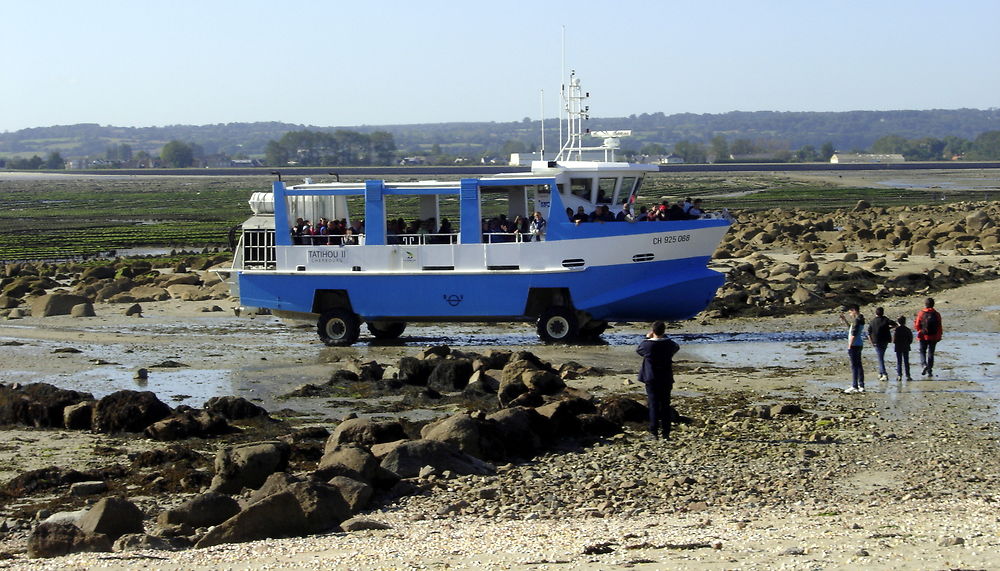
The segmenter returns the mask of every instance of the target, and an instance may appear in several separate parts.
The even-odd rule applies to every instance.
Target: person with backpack
[[[895,323],[884,316],[884,308],[880,307],[875,309],[876,317],[872,319],[868,329],[868,338],[876,350],[879,374],[879,381],[887,381],[888,377],[885,364],[885,354],[892,339],[892,328],[895,327]]]
[[[906,316],[900,316],[893,332],[893,342],[896,355],[897,365],[897,382],[902,381],[905,369],[905,380],[912,383],[912,378],[910,372],[909,355],[913,337],[912,331],[905,325],[906,321]]]
[[[863,345],[865,320],[857,304],[852,304],[847,307],[847,314],[841,314],[840,318],[848,327],[848,352],[852,373],[852,388],[845,389],[845,393],[865,393],[863,367],[861,355]]]
[[[933,376],[934,356],[936,345],[942,338],[943,330],[941,314],[934,309],[935,302],[933,298],[929,297],[925,301],[925,308],[918,312],[914,322],[914,328],[917,333],[921,362],[923,369],[921,374],[925,376]]]

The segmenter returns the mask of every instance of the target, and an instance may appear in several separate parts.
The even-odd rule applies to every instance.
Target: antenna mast
[[[589,118],[589,106],[583,105],[583,101],[589,97],[589,93],[583,92],[579,80],[575,75],[575,71],[571,69],[568,86],[564,85],[563,92],[563,106],[567,119],[567,132],[565,141],[561,141],[562,145],[556,160],[582,160],[582,155],[584,148],[582,141],[584,132],[583,121]]]

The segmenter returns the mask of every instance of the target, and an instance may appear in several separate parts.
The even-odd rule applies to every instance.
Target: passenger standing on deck
[[[671,426],[670,409],[670,400],[673,383],[672,366],[672,357],[679,349],[678,344],[665,336],[665,324],[661,320],[653,323],[650,331],[646,335],[646,339],[640,343],[636,352],[644,358],[639,373],[638,380],[646,385],[647,401],[649,412],[649,429],[654,438],[661,434],[663,439],[668,439]]]
[[[893,342],[897,360],[897,382],[902,381],[904,372],[906,381],[913,381],[910,373],[909,354],[913,338],[912,331],[905,324],[907,319],[901,315],[898,320],[897,325],[893,331]]]
[[[923,369],[921,374],[927,376],[933,376],[934,356],[937,342],[941,340],[943,332],[943,328],[941,314],[934,309],[935,302],[933,298],[929,297],[925,299],[925,308],[920,311],[915,318],[914,325],[919,343],[921,362]]]
[[[864,375],[861,357],[861,352],[863,345],[865,318],[861,315],[858,304],[850,304],[846,314],[841,313],[840,318],[848,327],[848,351],[852,373],[852,387],[845,390],[845,393],[864,393]]]
[[[881,306],[876,309],[876,316],[869,325],[868,332],[868,336],[869,340],[876,349],[879,375],[879,381],[887,381],[888,377],[885,364],[885,354],[888,346],[892,339],[892,329],[895,325],[892,321],[884,316],[884,310]]]

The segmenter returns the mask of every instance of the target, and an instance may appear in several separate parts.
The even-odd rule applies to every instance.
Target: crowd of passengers
[[[424,220],[416,219],[407,224],[403,218],[388,219],[386,223],[387,234],[386,239],[386,244],[444,244],[453,243],[453,237],[456,232],[447,218],[441,218],[441,224],[437,225],[434,218],[429,218]]]
[[[624,203],[621,211],[614,215],[607,205],[598,205],[589,215],[581,205],[574,214],[573,208],[566,208],[567,219],[572,223],[662,221],[698,219],[704,215],[701,199],[687,198],[672,205],[666,201],[651,207],[641,206],[638,213],[633,213],[630,203]],[[349,223],[345,219],[332,220],[321,217],[315,225],[299,217],[292,229],[293,245],[358,245],[358,236],[364,234],[364,221],[355,220]],[[441,218],[441,225],[435,225],[435,218],[415,219],[407,224],[403,218],[386,220],[387,244],[454,244],[457,233],[447,218]],[[504,214],[482,220],[483,242],[490,243],[541,241],[546,231],[546,221],[537,210],[527,219],[518,214],[512,221]]]
[[[291,231],[293,244],[298,245],[358,245],[358,236],[364,233],[364,222],[357,220],[348,223],[346,219],[330,220],[324,217],[319,219],[315,224],[298,217]]]
[[[575,214],[571,207],[566,209],[566,214],[569,221],[579,224],[586,222],[611,222],[670,221],[697,219],[703,217],[702,200],[687,198],[671,205],[667,200],[651,207],[642,206],[638,213],[633,212],[632,206],[626,202],[617,214],[613,214],[607,205],[600,205],[588,215],[582,206],[577,208]]]

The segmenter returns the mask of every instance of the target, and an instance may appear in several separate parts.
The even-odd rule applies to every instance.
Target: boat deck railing
[[[459,233],[416,233],[414,234],[388,234],[386,240],[386,244],[411,245],[446,244],[457,244]]]

